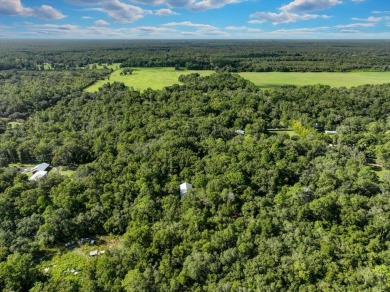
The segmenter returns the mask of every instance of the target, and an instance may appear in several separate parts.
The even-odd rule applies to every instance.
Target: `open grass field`
[[[345,73],[335,72],[320,72],[316,73],[310,72],[305,73],[297,72],[243,72],[238,75],[249,80],[262,89],[271,89],[287,85],[294,85],[298,86],[319,84],[328,85],[334,87],[349,87],[367,84],[378,84],[390,82],[390,72],[349,72]],[[84,90],[88,92],[95,92],[105,83],[114,81],[123,82],[125,85],[141,91],[148,88],[157,89],[161,89],[166,86],[178,84],[178,77],[183,74],[198,73],[202,76],[210,75],[215,72],[210,70],[180,70],[178,71],[171,67],[151,68],[136,68],[132,75],[120,75],[122,69],[118,69],[120,64],[114,64],[109,66],[115,70],[111,75],[109,80],[101,80]]]
[[[267,130],[269,134],[274,135],[281,135],[286,134],[290,136],[290,137],[297,136],[299,135],[292,130],[286,129],[269,129]]]
[[[335,72],[271,72],[243,72],[238,74],[247,80],[249,80],[262,89],[270,89],[280,87],[286,85],[294,85],[298,86],[319,84],[328,85],[334,87],[350,87],[368,84],[375,84],[390,83],[390,72],[349,72],[345,73]]]
[[[202,76],[210,75],[215,71],[207,70],[176,70],[172,67],[162,67],[160,68],[134,68],[134,72],[130,75],[120,75],[123,69],[116,70],[111,74],[109,80],[101,80],[91,86],[86,88],[85,91],[89,92],[93,92],[98,91],[99,87],[108,82],[112,83],[113,81],[122,82],[127,86],[132,87],[137,90],[144,90],[148,88],[157,89],[161,89],[167,86],[175,84],[181,84],[178,80],[179,76],[192,73],[198,73]]]

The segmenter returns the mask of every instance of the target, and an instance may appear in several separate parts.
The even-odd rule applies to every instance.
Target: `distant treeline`
[[[181,67],[189,69],[204,69],[231,72],[267,72],[271,71],[292,72],[340,72],[357,70],[374,71],[390,71],[390,41],[386,40],[327,40],[313,41],[303,40],[299,41],[259,40],[180,40],[150,41],[120,40],[113,41],[99,40],[80,41],[62,40],[28,41],[10,40],[3,41],[0,47],[0,70],[17,69],[42,70],[46,64],[57,70],[81,67],[96,63],[104,64],[121,63],[123,67]]]

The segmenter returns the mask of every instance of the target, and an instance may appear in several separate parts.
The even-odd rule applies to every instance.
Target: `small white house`
[[[185,182],[181,184],[180,187],[180,194],[183,195],[188,191],[192,189],[192,185],[186,182]]]
[[[98,254],[98,250],[94,250],[90,252],[89,255],[89,256],[93,257],[91,256],[97,256]]]
[[[337,132],[338,131],[330,130],[325,130],[325,134],[336,134]]]
[[[28,180],[31,181],[35,181],[40,179],[46,176],[48,172],[46,171],[39,171],[35,172]]]
[[[240,129],[236,130],[235,132],[240,135],[244,135],[245,133],[245,131]]]

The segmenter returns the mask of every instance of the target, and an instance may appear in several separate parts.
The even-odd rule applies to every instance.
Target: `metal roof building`
[[[40,164],[39,164],[32,169],[32,173],[35,173],[41,171],[48,171],[48,170],[50,167],[51,166],[47,163],[42,163]]]
[[[47,175],[48,171],[38,171],[34,173],[28,180],[33,181],[39,180],[40,179]]]

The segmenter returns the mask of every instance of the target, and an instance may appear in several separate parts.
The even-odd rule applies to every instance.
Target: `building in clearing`
[[[35,174],[35,173],[40,171],[44,171],[48,172],[51,168],[51,166],[47,163],[42,163],[37,165],[33,168],[32,169],[32,173]]]
[[[186,182],[185,182],[181,184],[180,185],[180,194],[183,195],[188,191],[192,189],[192,185]]]
[[[35,181],[40,179],[47,175],[48,171],[39,171],[35,172],[28,180],[31,181]]]

